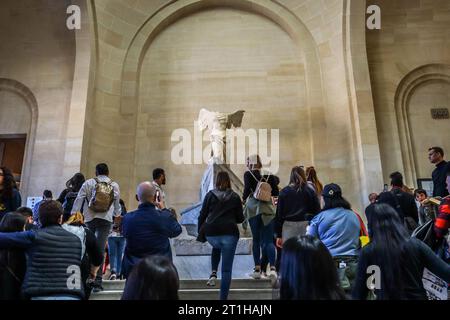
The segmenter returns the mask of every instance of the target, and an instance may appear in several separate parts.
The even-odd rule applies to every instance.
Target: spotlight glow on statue
[[[223,164],[227,162],[226,151],[226,130],[233,127],[237,128],[241,127],[243,118],[245,111],[240,110],[230,114],[210,111],[201,108],[199,115],[198,123],[200,131],[203,131],[209,128],[211,131],[210,135],[212,151],[212,163]]]

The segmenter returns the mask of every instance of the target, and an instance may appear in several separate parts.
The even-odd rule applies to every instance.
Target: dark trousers
[[[212,245],[213,249],[211,257],[211,265],[213,271],[217,271],[219,265],[220,259],[222,256],[221,282],[220,295],[220,300],[227,300],[231,284],[232,276],[232,271],[233,263],[237,245],[239,238],[235,236],[229,235],[225,235],[223,236],[207,236],[207,241]]]
[[[274,238],[274,243],[276,250],[276,257],[275,268],[278,273],[280,269],[281,257],[282,253],[282,249],[277,247],[276,244],[276,238]],[[269,261],[267,256],[268,255],[263,253],[262,255],[261,262],[261,269],[264,273],[267,269],[268,264],[269,266]]]
[[[96,218],[91,221],[86,223],[87,227],[94,233],[97,239],[98,244],[103,251],[105,250],[109,234],[111,233],[113,223],[103,219],[98,219]],[[104,260],[97,273],[96,280],[97,283],[100,284],[102,283],[103,270],[103,266]]]
[[[253,255],[255,266],[261,266],[261,252],[266,256],[271,266],[275,266],[276,251],[273,239],[274,235],[274,221],[272,220],[269,224],[265,226],[260,215],[257,215],[249,220],[253,238]]]

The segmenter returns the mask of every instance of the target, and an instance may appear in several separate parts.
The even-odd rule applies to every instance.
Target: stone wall
[[[0,86],[0,135],[5,134],[28,134],[30,130],[31,126],[31,111],[28,105],[26,100],[16,93],[4,90],[3,91]]]
[[[449,152],[450,142],[447,138],[450,127],[450,120],[432,120],[430,109],[440,106],[450,108],[448,95],[449,81],[450,49],[450,1],[440,0],[368,0],[368,4],[380,5],[382,17],[382,30],[367,31],[367,48],[379,139],[382,158],[383,178],[387,182],[390,173],[398,170],[405,173],[406,183],[411,186],[417,186],[416,178],[430,178],[433,167],[427,160],[427,148],[433,145],[441,145]]]
[[[194,141],[190,140],[192,147],[191,163],[176,165],[171,160],[171,152],[176,143],[170,141],[173,131],[180,128],[189,130],[194,138],[194,122],[198,117],[201,108],[230,113],[242,109],[247,110],[242,125],[242,129],[268,129],[268,136],[264,136],[270,142],[270,129],[279,130],[279,150],[272,150],[280,154],[279,171],[272,173],[280,176],[282,186],[287,185],[291,167],[298,165],[308,165],[312,164],[310,121],[307,107],[305,69],[302,48],[298,49],[288,34],[277,25],[263,16],[233,9],[217,8],[192,14],[170,25],[153,41],[146,54],[142,65],[139,94],[139,110],[137,128],[135,164],[136,182],[149,179],[151,168],[164,167],[168,173],[167,193],[171,204],[178,208],[182,208],[197,200],[201,178],[206,168],[206,163],[194,164]],[[245,161],[239,164],[233,163],[232,170],[243,180]],[[248,156],[250,151],[235,146],[233,154],[242,153]],[[200,151],[207,148],[209,141],[205,141]],[[272,155],[269,148],[267,155]]]
[[[92,172],[96,162],[109,160],[113,177],[121,184],[125,200],[134,207],[134,187],[139,180],[149,179],[154,166],[170,167],[168,189],[177,198],[180,186],[171,185],[181,175],[188,192],[177,202],[182,206],[190,197],[194,202],[198,195],[195,187],[200,179],[201,168],[172,169],[168,161],[170,141],[166,141],[174,127],[191,125],[201,107],[230,110],[238,106],[251,112],[244,119],[249,126],[279,127],[278,120],[293,129],[293,139],[306,140],[294,145],[287,137],[281,157],[286,159],[281,170],[282,185],[286,183],[290,167],[295,164],[315,165],[325,183],[332,181],[341,184],[347,197],[360,209],[364,204],[364,196],[378,181],[381,171],[376,139],[371,138],[376,129],[371,102],[367,68],[359,71],[364,65],[360,49],[357,55],[346,47],[347,42],[362,44],[360,39],[364,39],[363,26],[358,31],[358,36],[350,39],[350,34],[355,34],[354,30],[347,29],[348,21],[356,17],[363,22],[365,14],[365,6],[349,7],[354,1],[335,0],[325,1],[308,0],[290,1],[223,1],[201,0],[159,1],[127,1],[107,0],[95,2],[94,22],[98,30],[98,62],[93,103],[88,112],[93,117],[87,127],[90,143],[84,147],[87,158],[83,170]],[[229,79],[191,82],[198,87],[186,88],[189,78],[201,73],[201,69],[183,76],[166,71],[190,71],[189,66],[199,66],[199,59],[204,59],[206,72],[214,61],[220,62],[217,56],[222,44],[237,44],[235,55],[223,55],[232,59],[214,66]],[[289,91],[294,83],[290,83],[277,95],[277,83],[257,85],[259,76],[242,81],[243,76],[249,74],[250,66],[266,61],[264,56],[273,60],[271,67],[258,68],[258,72],[269,73],[284,81],[287,76],[295,78],[299,85],[297,91]],[[223,39],[212,38],[215,25],[226,24],[227,18],[220,15],[221,11],[230,13],[228,19],[235,20],[251,30],[256,38],[250,41],[244,31],[241,39],[231,39],[233,29],[223,34]],[[278,119],[268,125],[266,117],[252,116],[251,111],[259,106],[265,110],[279,106],[288,108],[281,114],[272,109],[270,115]],[[261,55],[247,56],[255,48],[264,48],[270,43],[256,34],[263,29],[277,43]],[[194,44],[203,44],[212,41],[212,50],[194,51]],[[241,60],[247,62],[242,74],[233,73]],[[239,83],[249,94],[229,94],[237,91]],[[184,101],[179,99],[182,87],[185,91]],[[354,65],[354,71],[351,78],[348,71]],[[294,128],[297,121],[303,132]],[[243,172],[243,167],[236,168],[238,174]],[[365,112],[359,117],[360,105]],[[176,106],[182,106],[182,111],[175,111]],[[356,82],[363,84],[358,88],[354,88]],[[194,29],[202,24],[206,29]],[[282,95],[289,95],[291,100],[286,100]],[[151,127],[156,128],[159,133],[153,133]],[[164,98],[163,91],[171,93]],[[280,60],[276,70],[275,60]],[[254,83],[258,90],[251,89]],[[281,48],[286,48],[280,56]]]
[[[350,0],[241,0],[121,1],[117,0],[75,1],[83,10],[83,30],[76,33],[65,28],[66,8],[73,1],[61,1],[50,4],[45,1],[7,1],[1,3],[1,27],[0,78],[17,82],[16,98],[27,105],[32,114],[26,115],[25,106],[14,114],[29,129],[29,137],[35,139],[28,157],[31,186],[28,194],[37,195],[44,187],[59,192],[65,180],[80,169],[88,176],[94,175],[94,164],[105,161],[110,164],[112,177],[119,182],[128,205],[134,207],[134,187],[139,181],[151,179],[151,169],[161,166],[168,170],[168,194],[175,197],[173,204],[179,209],[198,196],[197,185],[203,171],[203,166],[175,166],[170,163],[171,133],[176,128],[191,129],[201,107],[224,111],[246,108],[243,128],[280,128],[281,185],[286,185],[290,168],[296,164],[315,165],[323,182],[335,182],[341,184],[347,197],[360,210],[366,203],[367,193],[379,190],[391,171],[404,170],[407,184],[414,185],[416,178],[424,178],[433,168],[426,162],[426,147],[434,141],[449,150],[448,141],[432,132],[448,130],[450,124],[445,121],[422,121],[433,107],[447,107],[450,59],[448,30],[450,5],[447,1],[412,0],[406,1],[369,0],[367,4],[379,4],[382,10],[382,30],[365,31],[365,2]],[[241,177],[243,166],[233,166],[234,172]],[[408,91],[408,85],[419,79],[420,84]],[[173,183],[181,178],[183,185]]]
[[[17,104],[17,111],[10,113],[6,119],[15,123],[28,122],[23,117],[31,120],[26,132],[29,139],[25,162],[25,176],[22,177],[24,182],[21,186],[25,202],[26,196],[40,195],[44,189],[51,189],[56,193],[62,190],[65,180],[63,173],[66,144],[66,133],[74,72],[75,50],[75,39],[74,32],[66,29],[66,8],[70,5],[70,1],[17,0],[2,0],[0,4],[0,79],[0,86],[7,87],[18,96],[25,97],[29,114],[25,116],[23,102]]]

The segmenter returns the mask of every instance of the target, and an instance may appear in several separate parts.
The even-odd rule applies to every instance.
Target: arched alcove
[[[312,163],[310,120],[307,102],[305,66],[303,53],[284,30],[272,21],[258,14],[226,7],[218,7],[199,11],[176,21],[166,28],[157,36],[149,47],[140,69],[135,162],[135,183],[148,179],[149,168],[164,167],[171,182],[167,186],[167,193],[177,196],[169,203],[177,208],[185,207],[198,197],[198,190],[206,163],[194,163],[194,128],[200,109],[204,107],[211,110],[229,113],[242,109],[246,111],[243,123],[243,130],[251,129],[258,133],[260,129],[267,130],[267,135],[258,135],[258,143],[263,139],[271,140],[271,130],[278,130],[279,136],[279,150],[259,150],[262,157],[280,155],[281,159],[272,159],[278,162],[279,171],[271,171],[281,177],[282,185],[287,184],[290,170],[294,165]],[[178,165],[171,162],[171,150],[176,143],[171,141],[171,134],[178,129],[186,129],[191,133],[190,162]],[[238,177],[243,177],[245,161],[237,162],[235,156],[231,168]],[[232,154],[248,155],[248,148],[237,148],[236,142]],[[199,151],[207,147],[208,142],[204,142]],[[174,183],[174,179],[182,180],[182,184]]]
[[[314,131],[321,130],[325,121],[322,117],[324,113],[321,68],[319,61],[316,44],[309,31],[299,18],[283,6],[273,1],[263,0],[233,0],[224,2],[211,0],[180,0],[163,7],[147,20],[134,37],[127,51],[122,76],[121,105],[120,109],[122,120],[121,127],[129,126],[130,123],[136,123],[133,135],[127,132],[127,139],[134,138],[143,134],[138,125],[144,120],[139,117],[140,94],[143,65],[146,56],[156,38],[167,28],[183,18],[202,11],[223,8],[238,10],[262,17],[276,25],[289,37],[298,55],[303,60],[304,88],[299,88],[304,94],[304,103],[307,107],[302,114],[308,121],[303,125],[304,130],[314,135]],[[118,155],[123,160],[127,157],[126,165],[122,165],[122,170],[128,171],[121,174],[131,177],[130,185],[135,185],[140,176],[137,156],[141,144],[137,143],[133,145],[129,144],[119,146]],[[308,149],[308,159],[290,159],[294,161],[304,161],[308,164],[314,163],[325,166],[328,160],[323,152],[323,141],[314,141],[312,138],[298,147]],[[169,153],[165,159],[171,158]],[[202,107],[211,107],[206,104]],[[235,106],[245,108],[246,106]]]
[[[439,107],[439,103],[444,102],[448,108],[448,90],[450,83],[450,66],[443,64],[429,64],[417,68],[404,77],[398,86],[395,98],[395,108],[399,133],[402,157],[406,177],[410,181],[417,181],[418,178],[427,178],[419,175],[424,175],[429,169],[425,170],[426,163],[427,147],[432,147],[424,145],[433,142],[438,143],[441,141],[436,141],[436,136],[441,136],[445,137],[448,130],[444,132],[436,132],[436,128],[434,125],[447,127],[446,120],[432,120],[430,111],[432,108]],[[436,96],[436,92],[441,92],[441,95]]]
[[[31,90],[23,84],[13,79],[0,78],[0,92],[4,91],[20,97],[28,108],[29,115],[24,115],[30,119],[23,124],[29,128],[23,128],[26,132],[27,136],[21,181],[21,191],[22,195],[28,195],[29,181],[31,170],[31,160],[33,152],[36,133],[38,114],[38,105],[35,97]],[[11,117],[18,116],[22,116],[22,113],[14,113],[8,116]],[[7,134],[7,132],[2,132],[2,134]],[[23,200],[25,201],[25,196]]]

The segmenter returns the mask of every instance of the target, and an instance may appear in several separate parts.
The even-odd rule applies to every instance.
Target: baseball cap
[[[332,183],[325,186],[322,192],[322,196],[324,197],[331,198],[335,198],[342,197],[342,191],[339,185],[335,184],[336,183]]]

